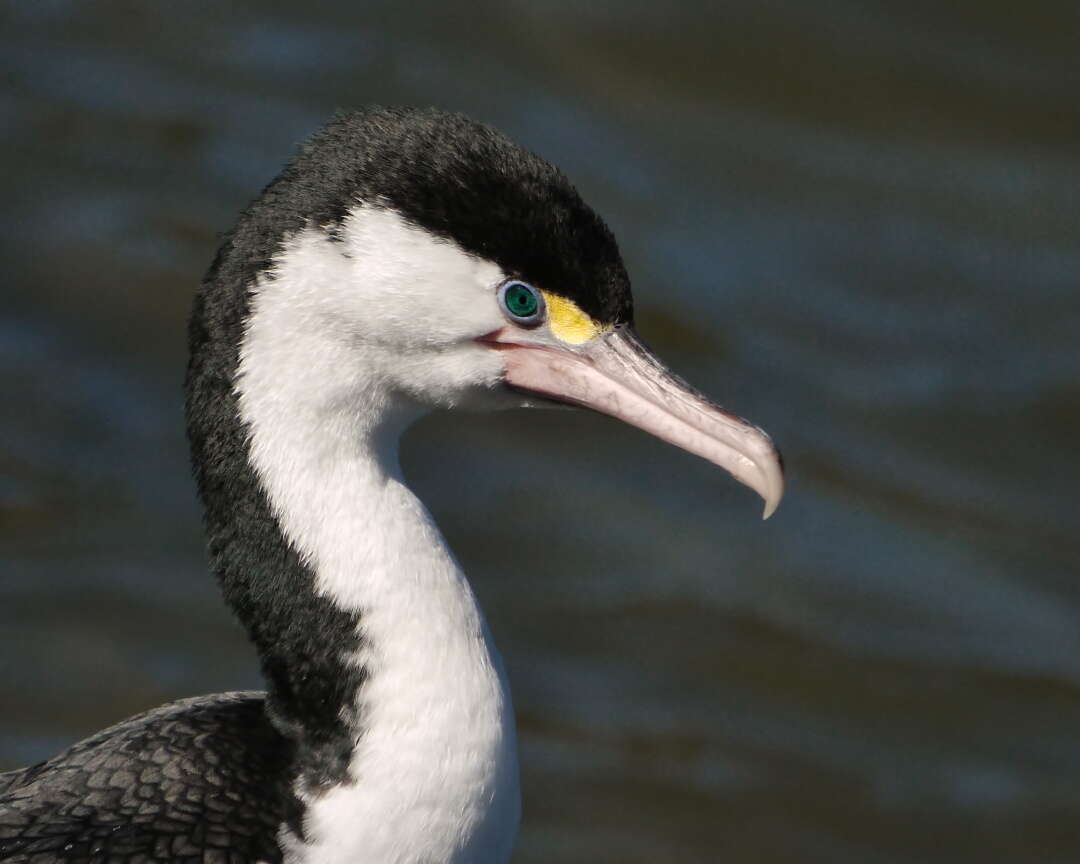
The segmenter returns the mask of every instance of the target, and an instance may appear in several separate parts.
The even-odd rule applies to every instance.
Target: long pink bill
[[[765,503],[763,519],[774,513],[785,491],[781,456],[766,432],[718,407],[666,369],[629,327],[618,327],[588,344],[574,349],[504,343],[499,345],[506,355],[506,382],[516,389],[545,398],[587,408],[620,419],[719,466],[760,495]]]

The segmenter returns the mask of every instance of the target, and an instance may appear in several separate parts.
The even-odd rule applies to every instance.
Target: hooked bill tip
[[[764,483],[765,491],[761,493],[764,502],[763,521],[769,519],[777,510],[782,500],[785,490],[783,459],[778,449],[772,445],[772,459],[761,463],[759,467]],[[772,443],[769,439],[770,446]]]

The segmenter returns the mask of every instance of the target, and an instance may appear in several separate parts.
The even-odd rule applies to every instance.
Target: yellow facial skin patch
[[[597,322],[584,312],[573,302],[565,298],[542,290],[548,313],[548,322],[551,332],[561,341],[574,345],[584,344],[605,332],[609,328]]]

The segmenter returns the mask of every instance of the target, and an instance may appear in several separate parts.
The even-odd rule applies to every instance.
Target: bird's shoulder
[[[281,861],[276,839],[281,824],[291,819],[293,803],[288,781],[289,745],[269,722],[262,693],[242,692],[187,699],[149,711],[96,734],[46,762],[0,776],[0,861],[23,864],[54,862],[123,862],[194,861],[227,864]]]

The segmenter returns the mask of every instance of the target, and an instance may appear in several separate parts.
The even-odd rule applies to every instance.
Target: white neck
[[[345,611],[357,613],[362,652],[346,660],[364,667],[367,675],[356,705],[357,728],[349,772],[352,781],[313,795],[303,792],[305,841],[285,835],[288,862],[403,864],[505,864],[509,859],[519,817],[518,773],[512,707],[505,675],[486,623],[466,579],[426,509],[404,484],[398,462],[397,443],[401,430],[422,412],[416,404],[393,391],[350,341],[304,317],[303,309],[319,309],[311,267],[333,267],[326,251],[313,251],[322,240],[309,238],[294,248],[295,278],[287,255],[274,279],[256,288],[246,329],[237,386],[242,416],[250,431],[251,459],[285,535],[315,573],[316,589]]]

